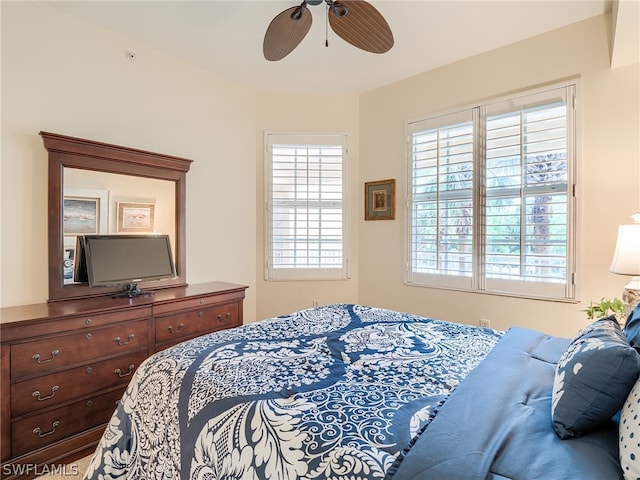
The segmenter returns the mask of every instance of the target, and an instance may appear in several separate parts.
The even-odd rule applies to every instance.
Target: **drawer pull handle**
[[[168,331],[173,334],[173,333],[177,333],[181,332],[184,326],[184,323],[180,323],[178,326],[178,328],[174,330],[173,326],[171,324],[168,328]]]
[[[198,311],[197,315],[200,317],[204,316],[203,315],[203,311],[201,310],[199,311]]]
[[[36,353],[31,357],[39,364],[47,363],[53,361],[55,358],[60,352],[57,348],[51,352],[51,357],[47,359],[43,360],[41,360],[40,354]]]
[[[217,319],[220,321],[228,319],[230,316],[231,315],[228,311],[224,317],[220,314],[218,314]]]
[[[123,374],[121,369],[119,368],[118,368],[113,372],[116,374],[121,378],[126,377],[132,374],[135,367],[132,363],[130,366],[129,364],[128,372]]]
[[[42,398],[40,391],[34,391],[31,395],[39,401],[42,401],[47,400],[54,397],[55,393],[59,390],[59,387],[60,386],[56,385],[51,388],[51,394]]]
[[[91,322],[92,322],[90,318],[87,318],[85,321],[85,325],[87,325],[87,326],[91,324]]]
[[[42,432],[41,428],[39,427],[34,428],[33,431],[34,434],[38,435],[39,439],[47,436],[53,434],[60,423],[59,421],[54,421],[52,425],[52,429],[50,431],[46,432]]]
[[[119,336],[115,338],[115,342],[116,342],[121,346],[127,345],[131,343],[135,336],[136,335],[132,333],[128,335],[128,340],[124,342],[123,342]]]

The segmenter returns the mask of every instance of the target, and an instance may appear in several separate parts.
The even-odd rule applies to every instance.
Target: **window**
[[[266,232],[266,280],[312,280],[345,279],[348,275],[348,264],[346,243],[346,184],[345,180],[347,143],[347,135],[329,134],[289,135],[278,134],[266,134],[266,207],[267,211]]]
[[[496,293],[558,299],[574,298],[574,237],[575,85],[564,85],[473,107],[462,111],[434,117],[408,124],[409,158],[409,215],[407,283]]]

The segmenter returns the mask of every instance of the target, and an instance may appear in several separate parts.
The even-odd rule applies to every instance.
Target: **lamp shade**
[[[640,275],[640,223],[619,225],[617,241],[612,262],[609,268],[610,272],[623,275],[637,276]]]

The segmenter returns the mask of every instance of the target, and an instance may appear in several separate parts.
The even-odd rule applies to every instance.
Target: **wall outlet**
[[[319,301],[318,299],[313,299],[313,302],[312,303],[313,307],[318,307],[320,302]]]
[[[487,328],[491,328],[490,325],[490,320],[481,318],[479,322],[480,327]]]

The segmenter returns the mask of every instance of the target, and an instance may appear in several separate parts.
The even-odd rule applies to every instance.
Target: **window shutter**
[[[422,285],[548,298],[565,299],[574,297],[574,199],[573,194],[575,159],[575,84],[548,88],[408,124],[409,159],[408,246],[407,282]]]
[[[412,125],[411,132],[412,165],[410,238],[411,266],[408,282],[412,282],[424,277],[445,286],[471,287],[474,248],[473,244],[474,212],[473,202],[474,148],[474,128],[470,111],[450,115]]]
[[[346,225],[344,176],[345,168],[346,137],[342,135],[282,135],[268,134],[267,139],[269,181],[267,204],[269,217],[267,240],[268,249],[267,276],[268,280],[301,279],[341,279],[347,276],[345,251],[345,229]]]
[[[570,95],[565,88],[530,95],[506,102],[487,106],[486,132],[486,226],[484,239],[486,252],[485,268],[486,288],[490,290],[517,293],[528,292],[543,296],[564,297],[569,275],[568,205],[570,138],[568,128],[570,118],[567,101]]]

